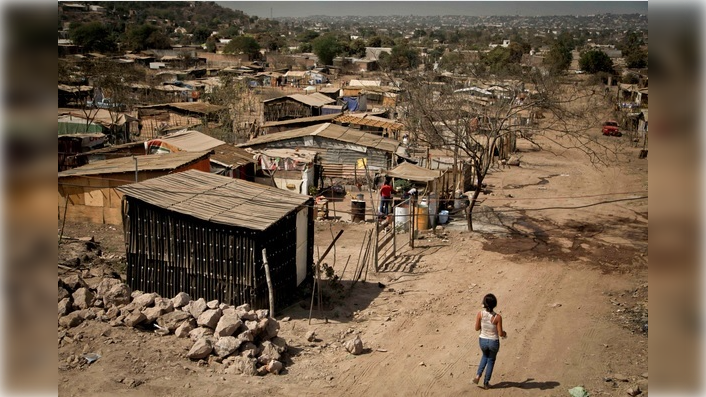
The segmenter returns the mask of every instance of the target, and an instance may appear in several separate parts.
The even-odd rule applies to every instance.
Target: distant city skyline
[[[586,15],[610,13],[615,14],[648,14],[648,1],[359,1],[355,2],[335,1],[216,1],[221,6],[242,11],[248,15],[263,18],[302,17],[317,15],[334,16],[387,16],[404,15],[427,16],[456,15],[481,16],[511,16]]]

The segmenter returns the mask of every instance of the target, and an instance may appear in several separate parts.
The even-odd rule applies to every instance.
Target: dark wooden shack
[[[264,122],[280,121],[307,117],[318,116],[322,114],[321,110],[324,105],[335,103],[335,100],[317,92],[309,95],[297,94],[293,94],[263,101],[264,115]]]
[[[188,171],[118,188],[124,196],[123,212],[127,254],[127,281],[132,289],[159,293],[170,298],[183,290],[195,299],[202,298],[237,305],[248,303],[255,308],[268,308],[268,290],[261,251],[266,247],[274,293],[275,307],[281,309],[295,302],[297,286],[312,274],[313,254],[313,198],[246,181],[198,171]]]

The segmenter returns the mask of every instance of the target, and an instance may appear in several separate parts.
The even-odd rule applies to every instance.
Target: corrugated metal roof
[[[238,145],[240,147],[248,147],[271,142],[287,140],[307,136],[317,136],[334,140],[350,143],[394,153],[401,142],[395,140],[364,132],[358,129],[338,125],[329,123],[324,123],[316,125],[270,134],[255,138],[245,143]]]
[[[313,93],[308,95],[300,94],[293,94],[282,97],[270,99],[262,102],[267,103],[273,101],[280,100],[283,98],[290,98],[294,100],[305,104],[309,106],[316,107],[320,107],[324,105],[336,102],[335,100],[323,94],[317,93]]]
[[[101,125],[108,128],[112,125],[116,125],[120,126],[124,125],[126,121],[137,121],[137,118],[135,118],[126,113],[119,113],[115,112],[111,113],[108,109],[85,109],[85,111],[80,109],[64,108],[58,108],[58,116],[68,116],[85,120],[90,118],[91,122]]]
[[[138,171],[150,171],[173,170],[208,156],[208,152],[179,152],[175,153],[137,156]],[[60,172],[58,178],[66,177],[135,172],[135,161],[132,156],[98,161],[76,168]]]
[[[310,197],[272,187],[194,170],[191,170],[151,179],[143,182],[122,186],[116,189],[126,195],[167,210],[194,217],[203,220],[220,224],[262,231],[308,201]]]
[[[206,102],[177,102],[175,103],[170,103],[149,105],[137,106],[137,108],[147,109],[154,108],[178,109],[195,113],[206,114],[213,113],[222,110],[226,109],[226,107],[218,105],[211,104]]]
[[[231,144],[224,144],[213,148],[215,154],[211,155],[209,159],[217,161],[226,165],[237,167],[254,162],[253,155],[244,149],[235,146]]]
[[[334,120],[335,122],[352,124],[359,125],[389,129],[398,130],[402,129],[405,126],[402,124],[386,118],[368,115],[364,115],[361,117],[355,115],[349,114],[341,115]]]
[[[205,151],[213,149],[226,143],[224,142],[194,130],[188,130],[186,131],[181,131],[156,139],[162,141],[163,141],[184,151],[189,151],[193,152],[200,151]]]
[[[386,176],[422,182],[428,182],[440,177],[441,175],[440,170],[432,170],[415,165],[407,162],[403,162],[392,170],[387,171]]]

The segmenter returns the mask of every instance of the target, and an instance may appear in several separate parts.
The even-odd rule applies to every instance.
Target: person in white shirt
[[[482,388],[487,389],[490,387],[489,383],[491,378],[500,344],[499,337],[505,338],[508,334],[503,330],[502,323],[502,317],[493,311],[497,304],[497,298],[492,294],[487,294],[483,299],[483,309],[477,313],[475,325],[475,330],[480,331],[479,344],[482,352],[482,356],[476,376],[473,380],[473,383],[478,384],[483,373],[485,370],[485,376]]]

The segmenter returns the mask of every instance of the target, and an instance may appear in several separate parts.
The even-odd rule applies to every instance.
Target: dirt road
[[[625,161],[597,169],[574,152],[535,151],[521,142],[522,166],[493,172],[487,180],[492,191],[478,212],[477,233],[463,232],[460,220],[415,241],[416,249],[406,248],[379,273],[368,272],[367,281],[350,288],[352,264],[342,276],[344,293],[337,298],[331,289],[332,302],[308,324],[308,299],[283,311],[277,318],[292,317],[281,325],[280,335],[290,343],[291,360],[282,376],[250,377],[222,374],[218,365],[200,365],[183,357],[191,342],[171,336],[165,337],[97,322],[88,322],[70,331],[73,342],[59,344],[59,394],[64,396],[109,395],[167,396],[314,395],[446,396],[451,395],[538,396],[565,396],[570,388],[582,385],[593,395],[624,395],[627,388],[638,386],[647,391],[647,335],[641,331],[647,309],[647,199],[636,199],[647,194],[647,160],[637,160],[637,150],[627,149]],[[480,359],[477,333],[472,326],[483,295],[490,291],[497,295],[508,338],[502,341],[490,390],[481,390],[471,383]],[[362,237],[370,225],[341,222],[317,222],[316,245],[323,249],[339,229],[346,230],[336,246],[334,269],[339,276],[347,257],[357,258]],[[68,224],[67,235],[94,235],[109,242],[104,251],[121,250],[120,231],[98,226]],[[61,369],[61,361],[71,354],[100,351],[102,358],[88,367]],[[359,357],[346,353],[341,343],[359,333],[366,349]],[[315,329],[318,341],[306,342],[305,333]]]

